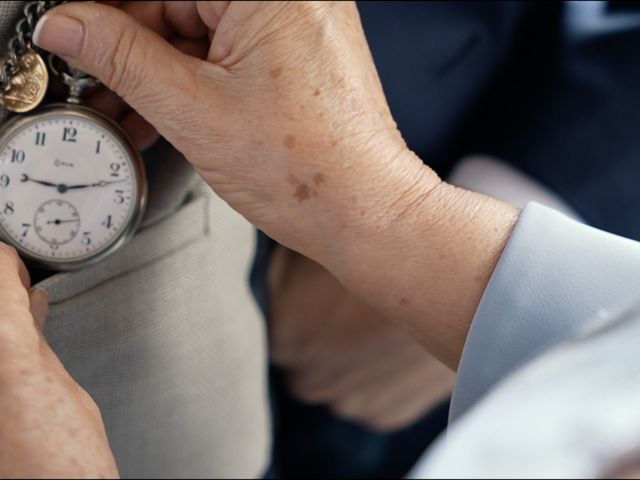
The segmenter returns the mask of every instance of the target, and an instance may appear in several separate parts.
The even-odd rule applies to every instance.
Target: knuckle
[[[137,82],[138,74],[137,75],[138,67],[134,59],[133,53],[136,46],[136,40],[138,36],[137,30],[127,28],[122,31],[108,56],[109,60],[105,82],[111,89],[123,96],[134,90]]]
[[[289,330],[281,328],[271,328],[271,359],[275,364],[283,367],[291,365],[298,365],[300,360],[298,350],[295,343],[291,340],[288,334]]]
[[[293,2],[290,4],[291,6],[297,14],[310,19],[317,20],[323,20],[326,14],[328,3],[323,1],[309,1],[307,2]]]
[[[90,2],[76,2],[59,7],[61,11],[68,10],[76,20],[82,23],[85,33],[83,45],[81,51],[82,63],[108,87],[122,95],[121,89],[128,89],[132,77],[132,68],[135,64],[132,59],[140,29],[127,13],[119,9],[105,8],[85,5]]]
[[[91,395],[83,388],[70,376],[66,370],[64,370],[63,379],[68,389],[76,395],[76,397],[80,403],[85,409],[91,418],[93,418],[97,423],[101,424],[103,423],[103,419],[101,410]]]
[[[369,411],[360,399],[347,396],[331,403],[330,407],[333,412],[342,417],[360,423],[366,423],[369,419]]]
[[[291,393],[302,402],[314,405],[330,403],[335,400],[337,396],[331,383],[324,382],[320,382],[310,376],[301,377],[299,376],[293,376],[289,379],[288,386]]]
[[[311,405],[320,405],[326,403],[328,399],[323,395],[319,392],[315,391],[293,388],[290,388],[291,392],[295,398],[304,403]]]
[[[271,331],[272,335],[271,344],[271,356],[273,363],[281,367],[291,367],[300,368],[301,365],[305,365],[311,360],[310,356],[309,347],[310,342],[305,338],[292,334],[291,329],[276,328]]]
[[[85,390],[81,389],[81,394],[85,405],[91,416],[102,425],[103,419],[101,409],[93,399]]]

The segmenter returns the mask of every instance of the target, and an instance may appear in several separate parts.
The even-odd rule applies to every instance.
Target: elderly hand
[[[187,157],[213,189],[235,209],[279,242],[319,262],[359,298],[410,328],[418,339],[440,358],[455,368],[475,308],[514,223],[517,210],[489,198],[456,189],[444,183],[407,148],[391,116],[361,26],[354,2],[202,2],[121,2],[120,9],[93,3],[72,3],[55,8],[38,23],[33,42],[98,77],[146,120],[133,115],[128,122],[151,125]]]
[[[391,208],[405,179],[423,179],[415,195],[434,187],[440,180],[408,152],[390,114],[353,3],[297,2],[171,2],[123,2],[121,7],[131,15],[106,5],[81,3],[61,6],[49,13],[35,31],[34,42],[100,78],[112,90],[116,92],[190,160],[212,188],[253,223],[285,244],[304,249],[315,255],[326,255],[329,244],[318,238],[348,238],[351,223],[360,222],[374,204],[382,203]]]
[[[36,290],[29,294],[29,274],[15,251],[0,243],[0,354],[0,462],[0,478],[113,478],[119,475],[107,440],[99,409],[86,392],[74,382],[48,345],[42,333],[43,324],[48,310],[48,300],[44,291]]]

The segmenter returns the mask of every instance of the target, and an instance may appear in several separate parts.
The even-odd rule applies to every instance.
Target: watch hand
[[[47,221],[47,224],[53,224],[58,225],[66,223],[74,223],[79,222],[79,219],[76,219],[64,220],[57,219],[52,221]]]
[[[41,180],[37,180],[29,177],[28,175],[24,174],[23,174],[21,178],[21,182],[25,182],[29,181],[50,187],[58,188],[61,185],[54,183],[50,182]]]
[[[101,181],[91,184],[86,184],[72,185],[67,187],[67,189],[80,189],[96,187],[105,187],[111,184],[124,182],[124,180],[118,180],[116,181]]]
[[[105,187],[111,184],[120,183],[124,182],[126,180],[122,180],[106,181],[103,180],[93,184],[93,186],[98,187]]]
[[[21,178],[21,182],[25,182],[29,181],[40,184],[44,186],[50,187],[57,188],[59,193],[64,193],[69,190],[82,189],[96,187],[105,187],[111,184],[124,182],[126,180],[106,181],[103,180],[92,184],[85,184],[71,185],[69,186],[63,183],[59,184],[47,181],[30,178],[27,174],[23,174]]]

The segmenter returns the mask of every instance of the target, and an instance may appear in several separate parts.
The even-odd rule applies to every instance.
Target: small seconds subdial
[[[80,214],[74,205],[67,201],[61,200],[51,200],[41,205],[36,212],[34,219],[34,225],[36,233],[42,240],[52,246],[57,246],[66,244],[75,239],[79,232],[81,223]]]
[[[142,160],[124,133],[107,119],[85,108],[57,106],[27,117],[5,127],[0,140],[0,237],[13,244],[26,258],[49,267],[60,269],[80,268],[108,255],[131,237],[141,217],[146,196]]]

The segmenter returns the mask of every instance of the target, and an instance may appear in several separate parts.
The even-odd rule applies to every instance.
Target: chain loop
[[[46,12],[65,1],[31,1],[26,4],[23,9],[23,16],[17,23],[15,29],[15,35],[8,41],[8,52],[0,69],[0,92],[4,91],[11,79],[19,71],[19,62],[20,56],[24,54],[31,45],[33,32],[38,21]]]

